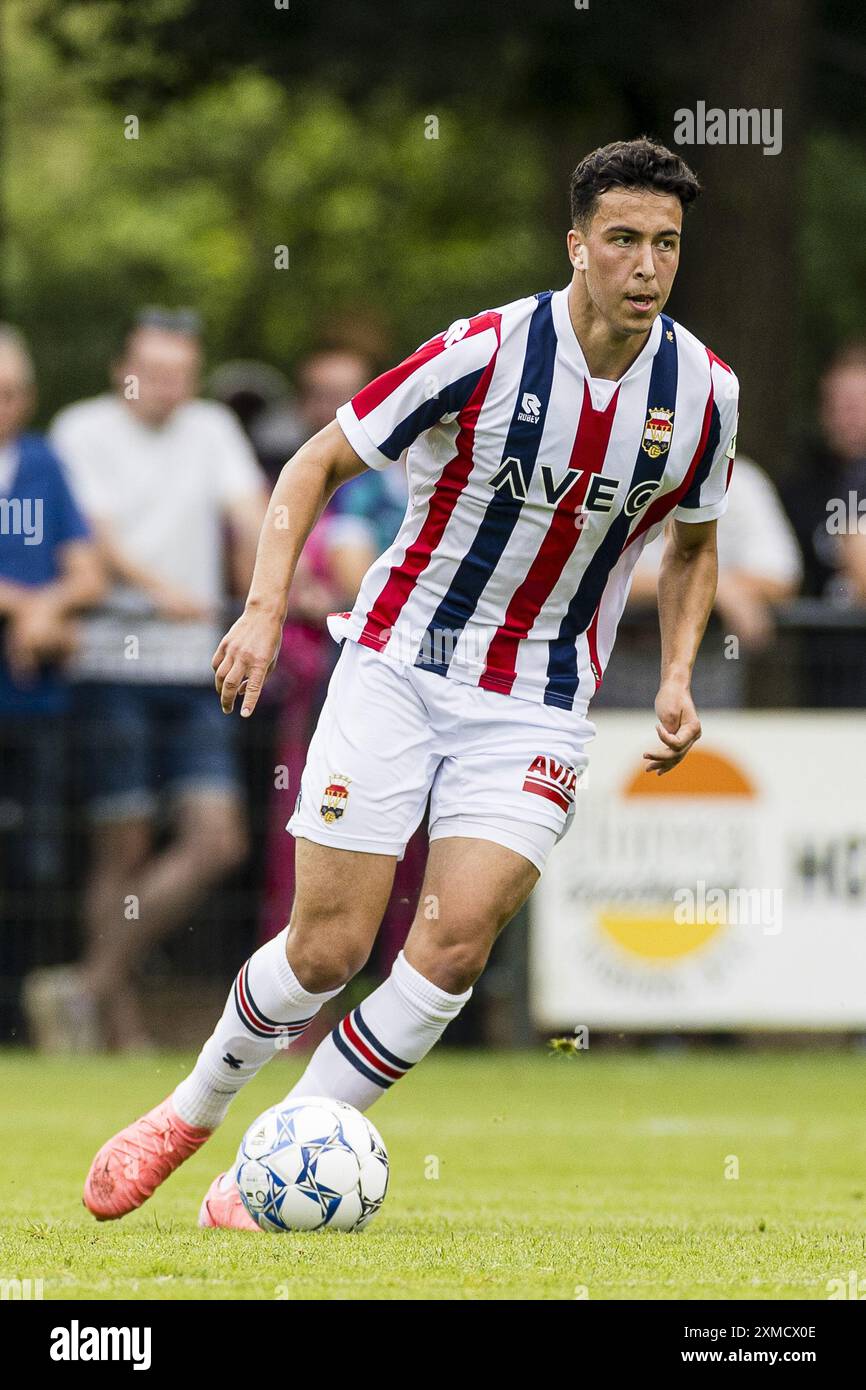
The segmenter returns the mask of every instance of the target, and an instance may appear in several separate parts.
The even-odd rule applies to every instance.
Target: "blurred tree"
[[[474,113],[441,111],[437,140],[425,138],[425,113],[384,92],[362,112],[321,88],[302,87],[289,94],[271,79],[249,71],[194,90],[190,98],[140,113],[93,93],[87,72],[59,60],[55,48],[34,31],[32,6],[18,4],[10,36],[17,57],[8,84],[9,137],[15,153],[6,170],[9,249],[4,271],[9,312],[30,333],[39,356],[43,414],[80,393],[103,388],[108,355],[133,311],[145,302],[193,303],[205,312],[210,356],[258,355],[289,364],[340,320],[354,315],[380,322],[400,353],[460,315],[515,296],[530,284],[564,280],[560,255],[532,234],[544,182],[537,134],[514,129],[504,132]],[[288,247],[289,268],[278,268],[280,246]],[[497,179],[481,176],[495,165]]]
[[[77,210],[64,235],[96,238],[102,283],[88,288],[102,315],[149,292],[197,297],[207,308],[217,349],[292,355],[323,327],[323,315],[350,310],[383,318],[404,348],[454,315],[568,278],[563,249],[568,174],[577,157],[598,142],[644,130],[672,143],[677,109],[696,105],[782,108],[783,153],[769,157],[753,146],[683,147],[704,181],[708,197],[690,214],[683,269],[671,309],[733,363],[744,381],[744,442],[775,472],[785,467],[785,443],[826,345],[851,317],[847,277],[814,260],[815,249],[837,233],[839,197],[853,209],[863,244],[862,139],[866,92],[859,67],[866,42],[866,9],[856,0],[738,0],[697,10],[690,0],[618,0],[616,7],[570,5],[561,0],[415,0],[412,5],[347,6],[324,0],[291,0],[288,5],[217,7],[205,0],[153,0],[134,6],[115,0],[12,0],[32,44],[55,66],[46,91],[68,95],[74,75],[77,129],[64,103],[50,169],[61,184],[83,162]],[[44,297],[52,277],[39,267],[27,235],[35,221],[20,190],[12,241],[24,308],[28,284]],[[21,125],[31,126],[32,89],[16,78],[19,96],[9,104],[13,165],[22,166]],[[123,149],[117,135],[123,113],[137,113],[144,133],[135,149]],[[31,129],[29,172],[46,167],[45,150]],[[279,242],[289,246],[290,271],[275,272],[270,258]],[[65,298],[69,267],[59,264],[48,297]],[[40,226],[49,238],[51,180]],[[830,171],[815,152],[820,149],[842,162]],[[815,126],[807,157],[804,131]],[[438,139],[425,138],[438,120]]]
[[[777,476],[788,469],[797,416],[797,359],[801,325],[798,232],[802,209],[804,89],[807,83],[811,0],[729,0],[725,5],[708,7],[702,13],[701,36],[677,93],[683,107],[695,110],[700,100],[712,108],[765,108],[780,113],[782,152],[765,155],[760,147],[721,145],[693,151],[705,184],[705,193],[691,216],[679,289],[689,306],[688,325],[734,366],[741,383],[741,447]]]

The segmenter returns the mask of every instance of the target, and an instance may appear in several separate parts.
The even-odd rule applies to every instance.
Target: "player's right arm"
[[[266,676],[276,662],[290,587],[301,550],[315,522],[337,487],[368,468],[385,469],[427,429],[443,418],[454,419],[490,370],[500,341],[500,312],[493,310],[457,322],[424,343],[402,362],[373,381],[337,411],[337,419],[301,448],[285,467],[276,486],[260,536],[253,579],[245,611],[220,644],[212,660],[223,711],[231,712],[240,689],[245,689],[241,712],[246,717],[253,712]]]
[[[274,489],[259,538],[254,571],[244,611],[222,639],[212,661],[222,709],[228,714],[233,710],[238,693],[243,690],[242,716],[247,717],[253,712],[266,677],[275,664],[285,620],[289,591],[303,545],[328,501],[340,485],[364,471],[366,465],[351,446],[337,421],[332,422],[301,447],[284,467]]]

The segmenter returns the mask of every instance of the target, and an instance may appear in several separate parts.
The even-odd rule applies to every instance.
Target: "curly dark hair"
[[[645,189],[677,196],[685,209],[702,191],[698,179],[683,159],[664,146],[642,136],[634,140],[613,142],[595,150],[583,158],[573,172],[570,184],[570,198],[572,225],[586,227],[595,212],[599,195],[614,187]]]

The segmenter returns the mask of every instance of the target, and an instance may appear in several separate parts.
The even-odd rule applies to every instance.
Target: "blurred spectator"
[[[21,432],[36,403],[33,366],[23,338],[12,328],[0,324],[0,763],[4,772],[0,786],[0,832],[3,840],[2,1027],[4,1036],[17,1024],[17,984],[27,947],[18,928],[38,920],[42,889],[58,881],[63,775],[61,718],[70,700],[62,666],[74,644],[73,614],[100,600],[104,587],[103,573],[87,525],[72,496],[56,454],[40,436]]]
[[[362,351],[347,348],[322,350],[315,353],[301,365],[298,404],[300,423],[312,434],[322,428],[334,418],[337,408],[359,391],[376,374],[372,360]],[[342,516],[359,518],[370,527],[377,555],[382,553],[393,541],[405,514],[408,496],[405,464],[402,458],[383,471],[368,470],[348,482],[335,495],[331,509]],[[363,575],[361,571],[355,584],[348,585],[353,600]]]
[[[866,703],[866,646],[862,623],[856,624],[857,611],[866,609],[866,342],[848,346],[832,361],[821,382],[819,398],[820,439],[803,450],[801,467],[784,492],[785,501],[805,556],[805,596],[825,601],[826,615],[803,630],[799,646],[799,697],[802,704],[815,707],[862,708]]]
[[[336,495],[334,501],[340,517],[361,519],[370,527],[374,537],[377,556],[390,546],[399,529],[405,515],[408,498],[408,488],[405,464],[402,458],[383,469],[367,471],[345,484]]]
[[[317,349],[301,362],[298,370],[296,398],[275,402],[256,417],[250,428],[250,436],[257,453],[270,478],[275,482],[284,464],[301,445],[334,419],[336,409],[365,385],[374,373],[371,361],[364,352],[350,347],[328,346]]]
[[[328,511],[319,519],[307,542],[292,585],[280,654],[270,685],[280,704],[275,738],[273,791],[270,799],[261,926],[262,940],[269,939],[284,927],[289,917],[294,894],[294,841],[285,828],[298,793],[308,745],[338,651],[325,626],[327,613],[342,610],[353,603],[361,577],[377,555],[370,528],[352,518],[352,534],[347,533],[343,519]]]
[[[238,359],[224,363],[212,370],[207,379],[208,394],[226,405],[233,411],[251,442],[257,425],[265,414],[283,408],[289,399],[289,386],[287,378],[278,369],[258,360]]]
[[[115,392],[68,407],[55,420],[51,435],[100,543],[114,586],[103,610],[86,624],[74,665],[92,855],[83,901],[87,943],[79,978],[80,1013],[90,1006],[114,1046],[131,1049],[148,1043],[135,983],[136,972],[151,948],[182,924],[214,884],[245,857],[246,835],[231,722],[218,710],[210,661],[224,626],[225,536],[229,535],[238,567],[248,583],[266,500],[262,476],[235,417],[222,404],[197,399],[201,354],[198,324],[188,312],[148,311],[129,335],[114,373]],[[172,836],[165,845],[158,816],[168,799],[173,813]]]
[[[718,522],[717,536],[719,576],[715,607],[727,631],[736,634],[744,646],[759,649],[766,646],[773,636],[772,606],[794,596],[800,585],[803,569],[797,542],[775,488],[766,473],[748,457],[738,455],[730,484],[728,509]],[[664,547],[664,533],[644,548],[635,572],[629,601],[655,600],[657,577]]]
[[[376,555],[380,554],[390,546],[403,521],[408,499],[408,488],[405,464],[402,458],[383,470],[369,470],[347,483],[336,495],[335,502],[341,509],[334,521],[333,543],[337,545],[340,538],[339,528],[353,521],[362,521],[369,527]],[[407,844],[403,859],[398,862],[391,897],[376,940],[372,957],[373,972],[382,977],[388,974],[397,954],[404,944],[415,913],[427,860],[428,847],[426,816]],[[352,607],[360,579],[345,607]]]
[[[284,926],[294,892],[294,848],[284,829],[298,792],[308,742],[338,650],[322,626],[326,613],[351,606],[370,562],[391,544],[405,515],[408,493],[405,467],[402,458],[384,471],[368,470],[339,489],[316,527],[304,552],[311,569],[298,571],[290,600],[290,612],[278,671],[295,692],[285,699],[277,762],[282,780],[273,794],[262,935],[269,938]],[[318,350],[303,362],[299,370],[295,436],[286,437],[286,458],[306,439],[332,421],[338,407],[361,389],[376,372],[370,355],[359,347],[333,347]],[[398,864],[393,891],[376,942],[373,967],[380,973],[387,973],[409,930],[423,876],[428,847],[423,825],[408,843],[404,857]]]
[[[300,784],[308,744],[338,651],[325,626],[326,614],[351,606],[367,568],[380,552],[377,527],[364,517],[338,514],[338,493],[315,525],[300,560],[292,586],[280,655],[271,683],[271,692],[280,702],[275,751],[275,784],[270,807],[261,931],[263,939],[270,938],[286,924],[294,894],[294,842],[285,830]],[[366,384],[372,369],[362,352],[335,347],[318,350],[300,364],[296,404],[272,410],[252,431],[254,444],[275,479],[284,463],[304,442],[333,420],[337,407]]]
[[[796,595],[802,576],[802,564],[796,540],[773,483],[762,469],[744,455],[737,456],[729,491],[728,509],[719,520],[717,533],[719,572],[715,609],[724,636],[735,635],[744,651],[761,651],[769,645],[774,635],[773,606]],[[615,655],[596,702],[600,706],[617,704],[652,705],[657,690],[659,662],[658,633],[655,605],[658,572],[666,540],[663,533],[645,547],[635,569],[629,600],[629,616],[645,605],[652,628],[649,641],[631,639]],[[732,652],[708,641],[702,648],[695,671],[695,689],[698,705],[738,707],[744,699],[743,667]]]
[[[352,603],[364,573],[377,554],[375,528],[357,517],[337,517],[333,501],[317,522],[299,560],[290,594],[279,660],[257,709],[252,786],[259,787],[264,775],[273,791],[266,809],[267,826],[261,870],[264,880],[261,925],[262,939],[270,938],[286,924],[294,894],[294,843],[284,830],[297,792],[309,741],[337,651],[325,627],[326,614]],[[213,370],[208,381],[209,390],[233,410],[272,482],[298,447],[325,423],[319,387],[326,380],[347,381],[356,389],[364,371],[357,354],[340,350],[321,352],[301,367],[301,380],[310,386],[295,400],[283,375],[267,364],[255,361],[228,362]]]
[[[851,345],[834,359],[820,383],[820,440],[804,451],[804,464],[783,495],[805,558],[804,592],[809,596],[847,602],[866,603],[866,343]]]
[[[290,596],[279,661],[265,692],[264,707],[278,703],[272,764],[274,789],[269,802],[260,937],[268,940],[288,921],[294,894],[294,842],[284,829],[296,799],[309,741],[338,652],[324,624],[328,613],[351,606],[368,566],[393,540],[405,514],[407,499],[406,473],[402,459],[383,472],[369,471],[340,488],[315,526],[300,559]],[[338,406],[360,390],[376,372],[370,350],[347,342],[317,348],[299,365],[297,394],[280,393],[270,367],[256,362],[229,363],[213,372],[210,389],[235,410],[271,480],[275,481],[284,464],[304,442],[333,420]],[[426,841],[420,829],[398,867],[394,890],[377,942],[378,965],[387,972],[408,931],[426,860]]]

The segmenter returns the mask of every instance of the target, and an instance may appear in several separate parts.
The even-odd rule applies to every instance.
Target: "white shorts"
[[[574,800],[589,761],[584,749],[596,730],[582,715],[475,687],[420,668],[407,666],[351,640],[345,639],[310,746],[295,811],[286,827],[294,836],[345,849],[403,857],[407,843],[421,821],[430,795],[429,840],[451,836],[488,839],[519,852],[542,872],[549,852],[572,824]]]

